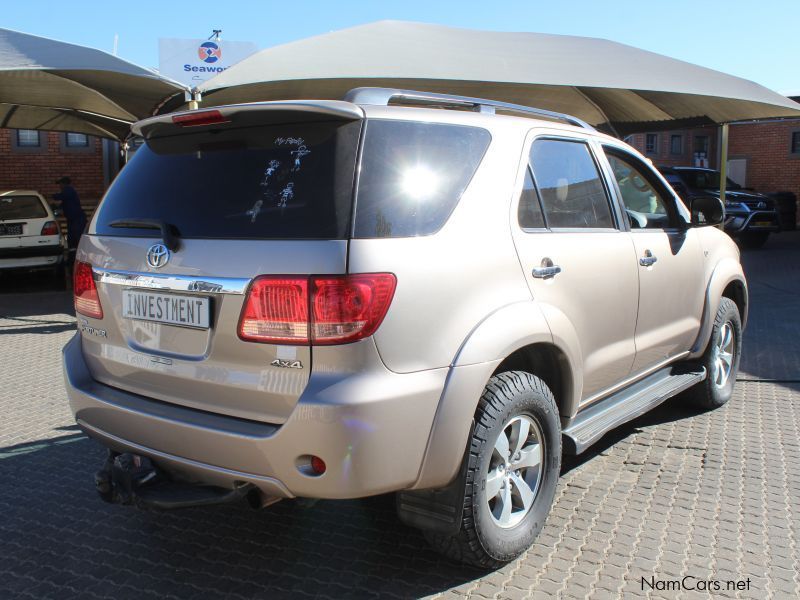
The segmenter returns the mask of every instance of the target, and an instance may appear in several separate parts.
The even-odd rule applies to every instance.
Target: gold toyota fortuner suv
[[[224,106],[152,117],[133,126],[144,142],[110,187],[78,249],[73,286],[79,331],[63,350],[68,397],[79,427],[110,450],[96,478],[97,489],[107,501],[163,509],[247,499],[257,507],[290,498],[352,498],[395,492],[402,521],[424,530],[434,547],[456,559],[489,567],[512,559],[525,550],[542,527],[552,504],[563,453],[580,453],[609,431],[677,394],[710,410],[730,400],[736,378],[749,296],[736,245],[719,228],[724,210],[716,198],[697,198],[687,207],[648,161],[626,144],[567,115],[479,99],[391,89],[358,88],[341,100],[298,100]]]

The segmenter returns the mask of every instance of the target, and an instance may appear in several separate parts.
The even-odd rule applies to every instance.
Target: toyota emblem
[[[150,267],[155,268],[160,268],[167,264],[170,258],[170,252],[164,244],[155,244],[148,249],[147,254],[147,262]]]

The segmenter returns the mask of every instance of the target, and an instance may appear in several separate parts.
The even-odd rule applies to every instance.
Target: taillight
[[[389,273],[375,273],[339,276],[287,277],[262,276],[255,279],[246,299],[239,325],[239,335],[242,340],[268,343],[329,345],[352,342],[372,335],[380,325],[390,305],[396,286],[396,277]]]
[[[354,341],[372,335],[382,321],[390,305],[396,287],[396,278],[392,273],[350,275],[342,277],[312,277],[311,282],[311,301],[312,311],[311,326],[312,344],[333,344]]]
[[[184,114],[176,115],[172,117],[173,124],[183,127],[199,126],[213,124],[226,123],[230,121],[219,110],[208,110],[204,111],[191,112]]]
[[[43,226],[40,235],[43,236],[50,236],[59,234],[59,229],[57,223],[54,221],[47,221]]]
[[[248,293],[239,323],[239,335],[243,340],[289,344],[308,344],[308,278],[280,278],[263,276],[255,279]]]
[[[76,261],[74,266],[73,281],[74,307],[77,313],[90,317],[98,319],[103,319],[103,313],[94,279],[91,265],[84,262]]]

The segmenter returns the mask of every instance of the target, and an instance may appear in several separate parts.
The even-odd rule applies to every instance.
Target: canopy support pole
[[[719,165],[720,177],[720,199],[724,206],[725,203],[725,198],[727,183],[727,167],[728,147],[729,125],[728,123],[723,123],[720,128],[720,161]],[[723,228],[721,224],[719,228]]]

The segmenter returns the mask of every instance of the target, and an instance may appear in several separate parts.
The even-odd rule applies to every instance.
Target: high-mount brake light
[[[206,110],[176,115],[172,117],[173,123],[181,127],[189,127],[206,125],[224,123],[231,121],[218,110]]]
[[[74,266],[73,279],[73,285],[74,305],[76,312],[85,316],[98,319],[103,319],[103,312],[95,282],[91,265],[84,262],[77,261]]]
[[[239,324],[238,335],[242,340],[266,343],[304,345],[330,345],[352,342],[372,335],[380,325],[391,303],[396,286],[396,278],[391,272],[349,275],[296,277],[261,276],[254,280],[246,298]]]

